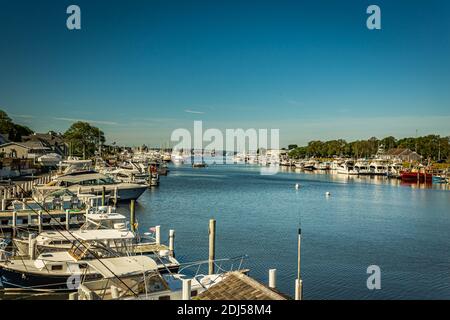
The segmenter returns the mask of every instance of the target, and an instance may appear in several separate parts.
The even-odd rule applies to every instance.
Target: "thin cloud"
[[[301,102],[298,101],[293,99],[288,99],[285,101],[289,104],[297,106],[301,105]]]
[[[198,114],[204,114],[205,112],[195,110],[187,109],[183,111],[187,112],[185,113]]]
[[[94,120],[86,119],[78,119],[70,118],[58,117],[53,119],[58,120],[72,122],[78,122],[78,121],[91,123],[95,124],[112,125],[118,125],[118,123],[117,122],[107,121]]]

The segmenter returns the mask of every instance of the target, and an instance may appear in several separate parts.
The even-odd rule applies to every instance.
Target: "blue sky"
[[[305,143],[309,140],[343,138],[348,140],[391,135],[402,137],[429,133],[450,135],[450,3],[446,1],[237,1],[156,1],[152,0],[120,1],[12,1],[0,0],[0,108],[7,111],[14,120],[38,131],[56,130],[65,131],[73,120],[86,120],[104,130],[109,141],[132,145],[169,143],[171,130],[181,127],[191,129],[195,120],[204,120],[204,128],[280,128],[281,144]],[[66,7],[71,4],[80,5],[82,14],[82,31],[69,31],[66,27]],[[371,31],[366,28],[366,7],[371,4],[380,5],[382,17],[382,30]]]

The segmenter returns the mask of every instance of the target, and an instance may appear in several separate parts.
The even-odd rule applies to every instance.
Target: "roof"
[[[119,257],[113,258],[92,260],[87,262],[87,264],[97,270],[103,277],[108,278],[112,278],[118,276],[128,276],[136,274],[141,274],[147,271],[155,271],[159,268],[154,260],[147,256],[134,256],[132,257]]]
[[[124,231],[113,229],[100,229],[96,230],[80,230],[72,232],[73,236],[78,239],[86,241],[103,240],[129,239],[133,239],[135,238],[134,234],[130,231]]]
[[[15,145],[20,146],[27,149],[35,149],[46,150],[50,150],[52,149],[40,142],[32,141],[27,141],[25,142],[8,142],[1,145],[0,147],[5,147],[9,145]]]
[[[238,271],[234,271],[229,273],[222,281],[212,286],[207,290],[201,293],[197,297],[197,299],[204,300],[287,300],[288,298],[277,291],[266,286]]]

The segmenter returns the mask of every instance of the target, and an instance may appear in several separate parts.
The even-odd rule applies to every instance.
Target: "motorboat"
[[[36,194],[41,197],[56,190],[63,189],[67,189],[72,192],[78,194],[82,193],[101,194],[105,189],[105,193],[120,201],[134,200],[138,199],[147,188],[147,186],[143,184],[117,182],[112,178],[103,174],[93,171],[88,171],[86,172],[78,172],[67,174],[57,177],[46,185],[36,186],[33,191],[33,195]]]

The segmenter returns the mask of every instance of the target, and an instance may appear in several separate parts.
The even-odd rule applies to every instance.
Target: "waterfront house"
[[[380,156],[381,159],[393,161],[420,161],[422,158],[422,156],[415,152],[407,148],[393,148],[385,152],[381,155]]]
[[[69,148],[62,135],[54,132],[50,132],[48,133],[35,133],[31,135],[27,136],[23,136],[22,139],[25,142],[33,142],[37,144],[41,144],[50,149],[50,153],[55,153],[65,158],[68,154]]]
[[[50,152],[51,148],[44,145],[43,143],[31,141],[26,142],[10,142],[0,145],[0,151],[4,158],[32,159]]]

